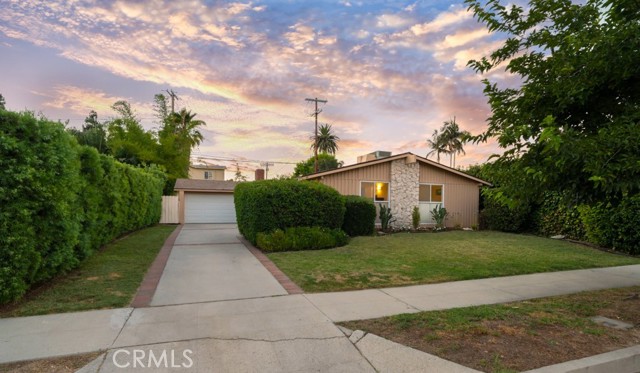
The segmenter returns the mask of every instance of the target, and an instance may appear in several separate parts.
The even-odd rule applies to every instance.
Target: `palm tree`
[[[446,152],[450,155],[450,167],[455,167],[455,155],[461,153],[466,154],[462,145],[466,142],[470,135],[469,131],[461,131],[454,118],[451,120],[445,121],[441,129],[441,134],[444,145],[447,150]]]
[[[440,163],[440,154],[444,153],[448,153],[447,146],[445,141],[445,137],[436,129],[432,134],[432,138],[427,140],[427,143],[432,150],[427,154],[427,158],[428,157],[435,153],[437,158],[437,162]]]
[[[335,155],[339,147],[338,147],[337,143],[340,139],[339,137],[332,133],[332,125],[328,124],[324,124],[319,127],[317,142],[317,148],[319,152],[327,154]],[[316,143],[314,134],[309,138],[313,141],[310,148],[315,150]]]
[[[202,141],[204,139],[202,134],[198,128],[207,124],[201,120],[194,120],[196,113],[192,114],[190,110],[186,110],[186,108],[182,108],[179,112],[169,114],[167,121],[172,132],[182,141],[189,145],[189,152],[194,147],[199,145]]]

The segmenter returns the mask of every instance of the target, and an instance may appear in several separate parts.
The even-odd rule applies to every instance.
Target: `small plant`
[[[419,208],[420,207],[416,206],[413,208],[412,215],[412,225],[414,230],[417,230],[420,224],[420,220],[421,218]]]
[[[380,205],[380,211],[379,216],[380,218],[382,231],[388,231],[390,224],[396,221],[396,220],[392,215],[390,208],[384,205]]]
[[[444,223],[445,219],[448,214],[446,208],[442,207],[438,204],[431,212],[431,214],[436,223],[435,231],[440,231],[445,229]]]
[[[473,231],[477,231],[478,229],[478,225],[475,224],[471,226],[471,228]]]

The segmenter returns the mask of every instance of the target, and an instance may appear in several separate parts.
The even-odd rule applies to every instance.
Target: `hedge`
[[[248,183],[241,183],[236,186],[234,193],[234,200],[239,231],[248,240],[254,244],[257,243],[257,234],[261,232],[271,232],[277,229],[283,230],[293,227],[309,227],[314,226],[332,229],[341,228],[345,212],[344,199],[337,191],[330,187],[317,182],[292,180],[264,180]]]
[[[16,113],[0,110],[0,213],[0,304],[20,298],[32,284],[42,282],[71,269],[102,245],[125,233],[157,222],[160,216],[163,179],[158,171],[138,169],[117,162],[111,158],[97,153],[94,149],[78,145],[74,137],[66,132],[63,125],[35,117],[32,113]]]
[[[312,250],[332,248],[346,245],[349,241],[349,238],[345,232],[339,229],[331,229],[315,227],[292,227],[285,230],[276,229],[274,232],[266,233],[261,232],[257,234],[257,246],[267,252],[295,251],[304,250]]]
[[[341,229],[346,232],[350,237],[372,235],[375,230],[375,221],[377,212],[375,205],[372,200],[361,196],[350,195],[344,197],[345,201],[345,209],[344,221]]]

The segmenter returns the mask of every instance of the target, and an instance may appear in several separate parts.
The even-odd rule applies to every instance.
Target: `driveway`
[[[287,295],[286,291],[238,239],[239,233],[236,224],[186,224],[177,238],[151,303],[152,306],[171,305],[252,298],[282,295]]]

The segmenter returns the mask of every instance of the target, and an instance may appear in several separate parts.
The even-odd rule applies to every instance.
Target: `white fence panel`
[[[178,196],[162,196],[162,213],[160,223],[163,224],[179,224],[179,205]]]

